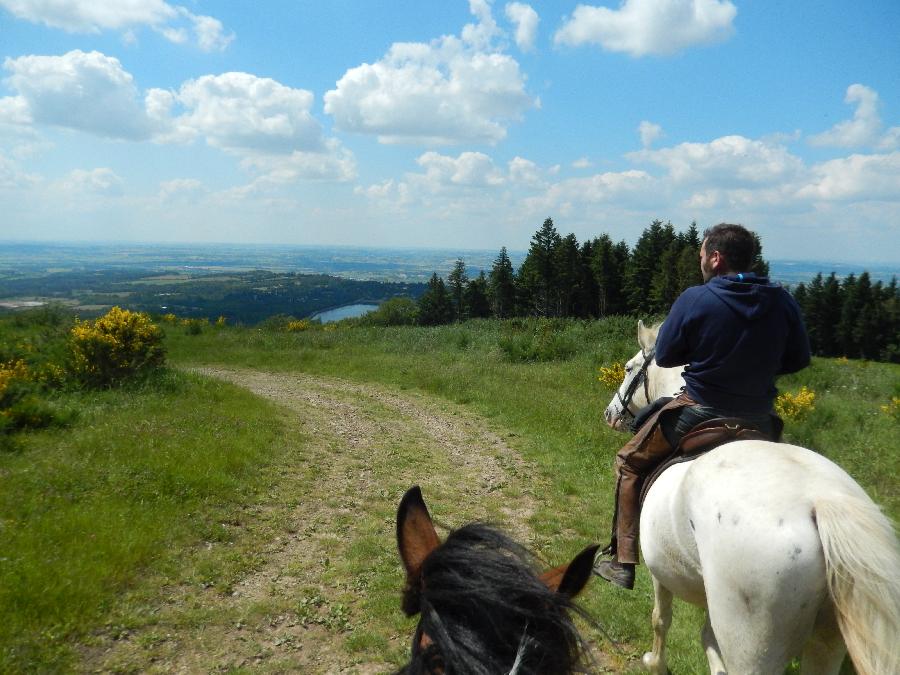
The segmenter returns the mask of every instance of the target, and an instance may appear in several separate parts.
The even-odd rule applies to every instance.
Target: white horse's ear
[[[656,340],[656,332],[653,328],[649,328],[644,325],[642,320],[638,320],[638,341],[641,348],[644,352],[648,351],[654,347]]]

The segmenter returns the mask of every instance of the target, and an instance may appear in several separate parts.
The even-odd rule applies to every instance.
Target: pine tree
[[[580,252],[578,243],[574,234],[569,234],[562,238],[554,253],[553,259],[554,263],[553,284],[555,289],[552,316],[571,316],[580,291],[579,285],[581,273],[580,268]]]
[[[818,355],[825,355],[826,345],[822,333],[821,319],[824,296],[824,286],[821,273],[818,273],[805,289],[805,296],[801,299],[795,292],[795,296],[802,311],[810,343],[811,352]]]
[[[815,324],[815,329],[821,349],[820,354],[827,356],[838,356],[842,354],[840,342],[838,338],[838,332],[844,301],[844,293],[834,271],[832,272],[823,284],[822,298]]]
[[[507,253],[506,247],[502,247],[498,256],[493,263],[489,279],[489,295],[494,315],[500,319],[512,316],[515,312],[515,301],[516,297],[515,278],[513,267]]]
[[[466,271],[465,262],[461,259],[457,259],[453,269],[448,276],[448,281],[447,283],[453,309],[454,320],[461,323],[466,317],[465,290],[469,280]]]
[[[642,233],[631,256],[626,274],[625,289],[628,311],[643,313],[653,312],[656,307],[650,291],[652,287],[654,277],[664,254],[675,239],[675,232],[671,223],[664,224],[656,219]]]
[[[592,269],[593,251],[593,241],[586,241],[582,244],[579,254],[579,289],[573,314],[577,317],[586,319],[598,317],[599,297],[599,288]]]
[[[529,251],[519,271],[518,280],[523,301],[537,314],[543,316],[553,316],[557,291],[555,253],[561,241],[551,218],[547,218],[532,239]]]
[[[439,325],[449,323],[453,320],[453,306],[443,280],[434,272],[425,291],[418,301],[419,313],[419,323],[423,325]]]
[[[849,358],[857,358],[859,354],[858,345],[855,340],[855,333],[854,329],[861,309],[857,296],[857,282],[854,274],[850,274],[841,285],[843,300],[841,308],[840,319],[837,325],[838,342],[842,354]]]
[[[749,271],[755,273],[760,276],[767,277],[769,276],[769,263],[762,257],[762,245],[761,240],[756,233],[752,233],[755,244],[755,250],[752,262]]]
[[[471,318],[488,318],[491,314],[491,308],[488,296],[488,281],[485,274],[482,270],[477,277],[469,281],[465,290],[465,303],[468,310],[468,316]]]
[[[677,238],[668,246],[659,258],[658,266],[653,276],[650,289],[651,311],[658,312],[665,312],[669,309],[681,290],[678,283],[678,261],[682,247]]]

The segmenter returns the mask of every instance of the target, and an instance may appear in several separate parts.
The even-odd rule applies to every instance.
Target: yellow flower
[[[226,321],[227,321],[225,316],[219,316],[216,321],[216,326],[221,327],[226,325]]]
[[[14,380],[24,381],[28,381],[32,379],[27,364],[21,360],[16,360],[5,363],[0,363],[0,397]]]
[[[624,365],[619,362],[615,362],[607,367],[599,367],[599,373],[598,380],[608,386],[618,388],[625,376]]]
[[[296,320],[287,323],[286,330],[290,332],[300,332],[308,330],[312,328],[312,323],[306,319]]]
[[[816,394],[803,385],[798,393],[792,394],[789,392],[782,393],[776,399],[774,405],[775,410],[780,417],[792,420],[804,418],[809,412],[815,409],[814,405]]]

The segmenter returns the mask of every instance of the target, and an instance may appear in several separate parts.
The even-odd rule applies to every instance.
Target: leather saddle
[[[732,417],[714,418],[698,424],[683,436],[674,452],[651,472],[641,486],[640,502],[642,506],[647,493],[654,482],[666,469],[675,464],[692,460],[723,444],[740,440],[760,440],[780,442],[784,424],[782,419],[773,414],[772,418],[773,434],[769,435],[751,426],[744,420]]]

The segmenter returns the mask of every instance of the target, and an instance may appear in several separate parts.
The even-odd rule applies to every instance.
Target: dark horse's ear
[[[396,529],[398,547],[407,575],[403,604],[404,611],[409,615],[418,612],[418,597],[419,573],[423,562],[433,550],[441,544],[421,493],[419,486],[413,486],[404,495],[398,508]]]
[[[585,586],[591,575],[595,555],[600,545],[592,545],[580,552],[571,562],[543,573],[540,578],[550,589],[570,597],[575,597]]]

